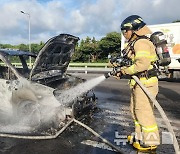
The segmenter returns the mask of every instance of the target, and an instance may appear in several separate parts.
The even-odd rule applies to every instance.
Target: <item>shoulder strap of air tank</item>
[[[144,36],[139,36],[134,40],[129,42],[125,49],[123,50],[125,55],[127,55],[129,51],[130,50],[134,53],[135,53],[134,49],[134,45],[136,42],[137,41],[140,39],[146,39],[150,41],[150,40],[147,36],[143,35]],[[129,47],[129,50],[128,49]]]
[[[150,41],[150,38],[144,35],[142,36],[138,36],[136,39],[129,43],[130,47],[131,50],[135,53],[134,49],[134,45],[138,40],[142,39],[146,39]]]

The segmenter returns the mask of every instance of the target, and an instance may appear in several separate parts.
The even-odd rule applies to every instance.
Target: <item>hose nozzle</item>
[[[107,73],[104,74],[105,78],[108,78],[112,76],[111,72]]]

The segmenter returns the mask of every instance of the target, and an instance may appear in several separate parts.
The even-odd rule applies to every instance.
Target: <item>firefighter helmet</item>
[[[140,16],[136,15],[132,15],[128,17],[121,23],[121,31],[126,30],[126,31],[129,30],[137,31],[146,25],[146,24]]]

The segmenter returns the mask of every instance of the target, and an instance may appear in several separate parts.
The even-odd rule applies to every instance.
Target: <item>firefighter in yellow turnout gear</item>
[[[146,25],[140,16],[133,15],[128,17],[123,21],[121,25],[121,29],[122,33],[129,43],[125,50],[129,58],[132,59],[133,64],[131,66],[122,68],[121,70],[121,74],[128,75],[137,75],[140,80],[151,93],[155,98],[158,92],[158,80],[155,74],[152,73],[153,68],[153,64],[157,59],[155,48],[152,42],[142,37],[152,33]],[[135,132],[134,136],[132,135],[128,136],[128,140],[132,142],[133,146],[137,149],[142,150],[149,150],[156,149],[160,142],[158,128],[153,111],[153,105],[141,88],[137,85],[132,78],[130,81],[131,92],[131,96],[130,109],[135,126]]]

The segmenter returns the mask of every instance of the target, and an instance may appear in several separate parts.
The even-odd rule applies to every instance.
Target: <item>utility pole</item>
[[[31,29],[30,25],[31,27],[30,20],[30,14],[23,11],[20,11],[21,13],[27,15],[28,19],[28,25],[29,39],[29,52],[31,52],[31,36],[30,38],[31,33]],[[31,58],[31,56],[29,56],[29,63],[30,69],[32,67]]]

